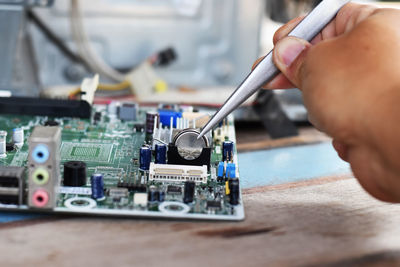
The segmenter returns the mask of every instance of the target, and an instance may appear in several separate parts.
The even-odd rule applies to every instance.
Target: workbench
[[[365,266],[400,265],[400,205],[383,203],[369,196],[352,176],[348,165],[338,159],[330,144],[329,137],[311,134],[306,130],[298,137],[279,140],[257,140],[246,143],[245,136],[238,135],[239,160],[246,217],[243,222],[203,222],[87,217],[68,217],[32,214],[28,215],[9,213],[0,215],[1,266],[283,266]],[[249,152],[255,148],[262,150]]]

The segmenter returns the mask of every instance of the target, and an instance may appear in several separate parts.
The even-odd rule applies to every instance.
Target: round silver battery
[[[207,138],[203,136],[202,138],[198,139],[200,132],[194,129],[185,129],[176,135],[173,142],[177,149],[180,156],[187,160],[192,160],[196,159],[201,155],[203,148],[209,147],[209,143]]]

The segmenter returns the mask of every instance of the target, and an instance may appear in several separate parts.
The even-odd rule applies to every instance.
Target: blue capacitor
[[[231,178],[236,178],[236,165],[233,163],[228,163],[226,167],[226,178],[228,178],[233,179]]]
[[[222,147],[222,151],[223,159],[221,160],[225,161],[229,161],[233,160],[234,144],[232,141],[224,141]]]
[[[155,163],[160,164],[166,164],[166,162],[167,146],[164,144],[156,144],[155,147]]]
[[[165,199],[165,192],[164,191],[160,191],[159,196],[159,202],[163,202]]]
[[[224,167],[224,162],[219,162],[218,166],[217,177],[220,178],[224,177],[224,173],[225,169],[224,171],[225,165]]]
[[[149,146],[145,145],[140,148],[139,163],[140,161],[140,169],[145,170],[149,170],[151,159],[151,150]]]
[[[101,200],[105,198],[104,195],[104,182],[103,175],[101,174],[96,174],[96,173],[91,176],[91,184],[92,194],[92,198],[97,200]]]

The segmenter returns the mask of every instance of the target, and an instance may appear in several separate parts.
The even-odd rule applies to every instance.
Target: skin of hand
[[[310,43],[304,40],[286,36],[303,18],[294,19],[276,32],[274,38],[274,63],[283,72],[265,86],[266,89],[299,88],[302,92],[305,105],[308,109],[310,122],[333,138],[333,145],[342,159],[350,163],[353,173],[365,190],[380,200],[391,202],[400,202],[400,26],[400,10],[390,9],[380,9],[370,6],[349,3],[342,8],[335,19]]]

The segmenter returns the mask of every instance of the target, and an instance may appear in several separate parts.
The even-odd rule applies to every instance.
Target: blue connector
[[[171,126],[171,118],[173,118],[173,126],[176,127],[177,122],[177,118],[182,118],[182,114],[183,113],[172,110],[159,110],[159,116],[161,124],[167,126]]]
[[[224,176],[225,169],[224,162],[219,162],[218,166],[217,177],[219,178],[223,178]]]
[[[228,163],[226,169],[226,178],[231,178],[229,179],[236,178],[236,165],[233,163]]]

